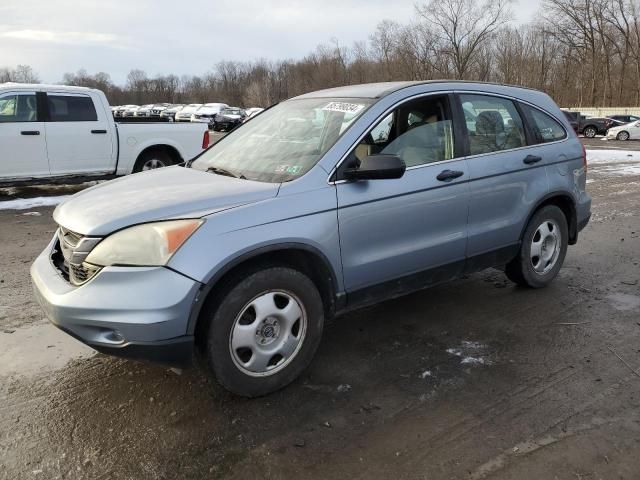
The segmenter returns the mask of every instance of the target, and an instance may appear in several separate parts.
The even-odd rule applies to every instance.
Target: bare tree
[[[416,10],[421,17],[432,26],[434,32],[441,41],[443,53],[448,56],[453,66],[455,78],[460,79],[467,78],[471,67],[478,59],[479,52],[495,32],[511,18],[510,0],[430,0],[426,5],[416,5]]]

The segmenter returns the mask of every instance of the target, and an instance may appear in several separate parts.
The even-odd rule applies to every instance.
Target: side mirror
[[[370,155],[364,158],[358,168],[349,168],[344,171],[345,178],[349,180],[369,180],[392,179],[397,179],[402,177],[406,169],[405,163],[398,155],[384,154]]]

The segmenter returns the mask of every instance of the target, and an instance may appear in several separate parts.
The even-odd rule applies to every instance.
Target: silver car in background
[[[294,381],[313,360],[326,320],[348,311],[491,267],[500,267],[514,283],[531,288],[545,287],[559,274],[569,245],[575,244],[590,218],[591,199],[586,190],[586,154],[568,121],[550,97],[535,90],[484,83],[433,81],[369,84],[330,89],[299,96],[268,109],[187,164],[140,173],[86,189],[57,207],[53,218],[60,227],[30,269],[36,296],[53,324],[97,350],[114,355],[184,366],[191,360],[194,347],[206,357],[217,380],[230,391],[249,397],[270,393]]]
[[[174,104],[172,105],[171,105],[165,109],[160,113],[160,118],[166,119],[169,121],[175,121],[175,115],[186,106],[183,104]]]
[[[196,112],[198,108],[202,107],[202,104],[188,104],[181,109],[176,113],[174,117],[174,121],[179,122],[190,122],[192,114]]]
[[[200,107],[192,114],[191,118],[191,122],[200,123],[207,123],[211,127],[213,126],[216,115],[220,113],[224,109],[228,107],[228,105],[221,103],[206,103]]]

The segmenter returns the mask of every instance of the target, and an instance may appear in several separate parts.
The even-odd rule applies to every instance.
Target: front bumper
[[[105,267],[87,283],[79,287],[69,284],[51,262],[50,255],[54,241],[40,254],[31,267],[31,276],[36,298],[53,324],[82,342],[103,353],[141,360],[147,360],[174,366],[187,366],[191,361],[193,346],[193,337],[187,334],[188,319],[201,284],[165,267]]]

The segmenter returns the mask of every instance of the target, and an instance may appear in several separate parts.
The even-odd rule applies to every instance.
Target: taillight
[[[204,133],[202,143],[202,149],[205,149],[209,147],[210,138],[208,128]]]
[[[584,144],[582,145],[582,149],[583,167],[586,174],[588,167],[587,161],[587,157],[586,148]]]

